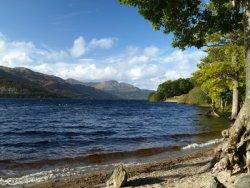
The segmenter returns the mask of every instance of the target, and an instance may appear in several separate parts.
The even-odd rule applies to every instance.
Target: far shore
[[[211,106],[207,104],[195,104],[189,103],[179,102],[178,100],[172,99],[167,99],[164,101],[163,102],[169,103],[182,104],[186,105],[184,104],[189,105],[193,105],[197,106],[202,107],[210,108]]]

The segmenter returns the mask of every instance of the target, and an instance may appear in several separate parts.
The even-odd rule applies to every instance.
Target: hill
[[[190,78],[184,79],[185,78],[180,78],[176,80],[168,80],[158,85],[157,91],[153,93],[150,93],[148,99],[153,102],[156,101],[164,101],[169,98],[171,98],[175,96],[179,96],[185,94],[187,94],[192,88],[193,90],[194,85],[191,79]]]
[[[168,102],[172,102],[188,104],[192,104],[202,106],[209,106],[209,99],[205,93],[198,87],[195,87],[189,91],[189,93],[178,96],[175,96],[171,98],[168,98],[164,101]]]
[[[130,84],[129,84],[122,82],[118,82],[114,80],[109,80],[111,81],[95,82],[81,82],[80,84],[96,88],[97,89],[116,96],[117,97],[121,99],[132,100],[147,100],[149,93],[153,92],[151,90],[147,90],[141,89]],[[79,84],[79,81],[72,79],[67,79],[68,83],[75,84]]]
[[[117,99],[117,97],[109,93],[107,93],[89,86],[84,85],[80,84],[70,84],[65,80],[61,78],[55,76],[43,74],[41,73],[35,72],[26,68],[11,68],[0,66],[0,97],[35,97],[39,98],[56,97],[74,98],[89,99]]]

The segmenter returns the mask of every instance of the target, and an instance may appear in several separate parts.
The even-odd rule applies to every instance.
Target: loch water
[[[229,126],[228,120],[221,118],[210,118],[203,115],[207,110],[207,108],[190,105],[160,102],[162,103],[151,103],[147,101],[91,101],[67,99],[0,99],[0,184],[17,184],[27,181],[39,181],[44,174],[52,173],[56,176],[62,176],[61,170],[63,170],[65,176],[73,173],[84,172],[87,168],[92,169],[102,165],[121,163],[137,163],[145,161],[147,158],[153,160],[157,158],[156,156],[166,157],[172,152],[176,152],[197,147],[202,147],[219,140],[221,131]]]

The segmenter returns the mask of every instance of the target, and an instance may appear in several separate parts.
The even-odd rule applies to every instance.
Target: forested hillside
[[[70,98],[93,99],[117,99],[117,97],[115,96],[96,89],[95,88],[79,84],[71,84],[67,83],[64,79],[54,76],[40,73],[24,68],[16,68],[0,67],[0,97],[31,98],[40,98],[57,97]]]
[[[156,92],[151,93],[149,96],[149,100],[152,101],[164,101],[168,98],[175,97],[173,96],[178,96],[183,94],[187,94],[194,86],[193,82],[189,79],[185,79],[181,78],[173,81],[169,80],[159,85]]]

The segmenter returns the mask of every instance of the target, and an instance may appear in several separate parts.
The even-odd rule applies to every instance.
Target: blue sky
[[[183,52],[178,49],[171,48],[171,43],[172,35],[165,35],[158,31],[153,31],[149,22],[137,13],[136,9],[132,7],[121,6],[116,0],[24,0],[1,0],[0,5],[0,65],[12,67],[17,67],[21,66],[29,68],[33,70],[66,78],[74,78],[83,81],[100,81],[113,79],[130,83],[142,88],[156,89],[157,85],[161,82],[168,79],[175,79],[179,77],[188,77],[196,69],[196,65],[204,54],[203,52],[194,48]]]

